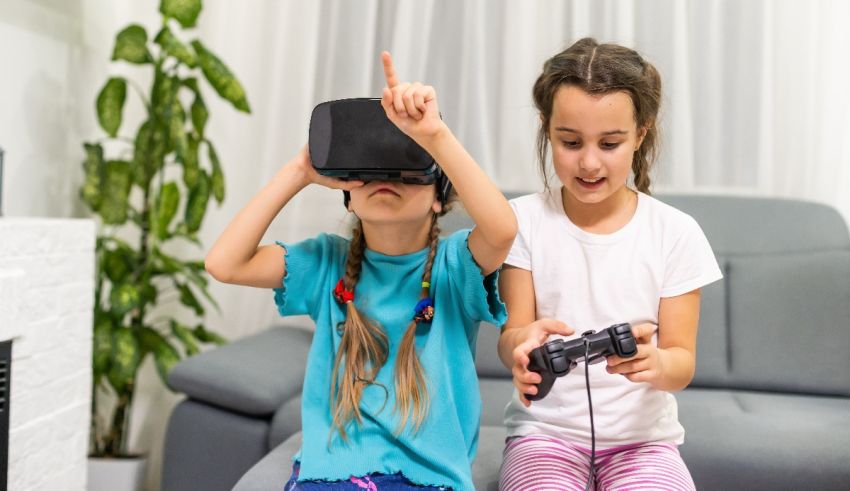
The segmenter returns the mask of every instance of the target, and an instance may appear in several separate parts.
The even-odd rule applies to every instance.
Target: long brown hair
[[[362,422],[359,405],[363,389],[368,385],[376,383],[375,378],[388,357],[388,338],[383,329],[361,313],[352,301],[346,304],[346,318],[342,326],[342,339],[334,360],[331,390],[333,425],[343,440],[347,441],[346,427],[353,421],[359,426]],[[406,329],[399,347],[395,369],[395,390],[396,402],[394,410],[401,416],[399,426],[396,430],[399,435],[409,421],[413,422],[413,430],[417,432],[428,413],[429,401],[426,376],[416,351],[415,342],[417,322],[412,319]],[[366,244],[363,234],[362,222],[358,221],[354,228],[346,261],[345,275],[343,281],[346,290],[354,292],[360,275]],[[423,286],[420,291],[420,299],[430,297],[430,288],[423,285],[430,283],[433,264],[437,249],[440,232],[438,217],[449,211],[449,204],[456,199],[456,192],[452,189],[441,212],[432,214],[428,245],[429,249],[422,278]]]
[[[578,87],[588,93],[601,95],[621,91],[626,92],[631,98],[634,108],[634,116],[638,131],[647,130],[642,143],[633,155],[632,167],[635,187],[640,191],[648,194],[651,182],[649,172],[657,157],[658,149],[658,133],[657,120],[661,98],[661,79],[655,67],[646,61],[634,50],[615,44],[600,44],[593,38],[584,38],[546,61],[540,75],[533,86],[533,97],[535,105],[541,116],[541,123],[537,137],[537,153],[545,184],[548,189],[546,163],[549,141],[549,130],[554,98],[559,88],[566,85]]]

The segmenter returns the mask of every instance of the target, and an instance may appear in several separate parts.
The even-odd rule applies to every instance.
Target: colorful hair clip
[[[346,289],[344,283],[343,279],[340,279],[337,284],[333,291],[333,294],[336,300],[340,304],[344,304],[354,301],[354,293]]]
[[[433,318],[435,310],[434,307],[434,301],[432,297],[427,297],[420,300],[417,304],[414,310],[414,321],[418,323],[419,322],[430,323]]]

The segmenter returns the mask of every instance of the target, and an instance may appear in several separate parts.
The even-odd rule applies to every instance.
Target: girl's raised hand
[[[444,125],[440,117],[435,89],[431,86],[418,83],[399,82],[390,54],[384,50],[381,56],[387,86],[384,88],[381,103],[389,119],[406,134],[418,142],[423,139],[435,136]]]

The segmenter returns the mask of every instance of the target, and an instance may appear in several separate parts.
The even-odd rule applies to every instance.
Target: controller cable
[[[585,360],[584,358],[586,388],[587,394],[591,428],[591,444],[590,469],[585,491],[595,489],[596,485],[595,452],[595,430],[590,387],[589,376],[589,356],[590,344],[585,336],[584,340],[585,350]]]

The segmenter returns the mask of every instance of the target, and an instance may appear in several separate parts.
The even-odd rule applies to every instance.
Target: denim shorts
[[[382,474],[376,473],[361,477],[351,477],[347,480],[333,481],[297,481],[300,467],[300,463],[296,461],[293,465],[291,476],[285,486],[284,491],[414,491],[449,491],[449,488],[417,485],[411,482],[400,473],[390,474]]]

